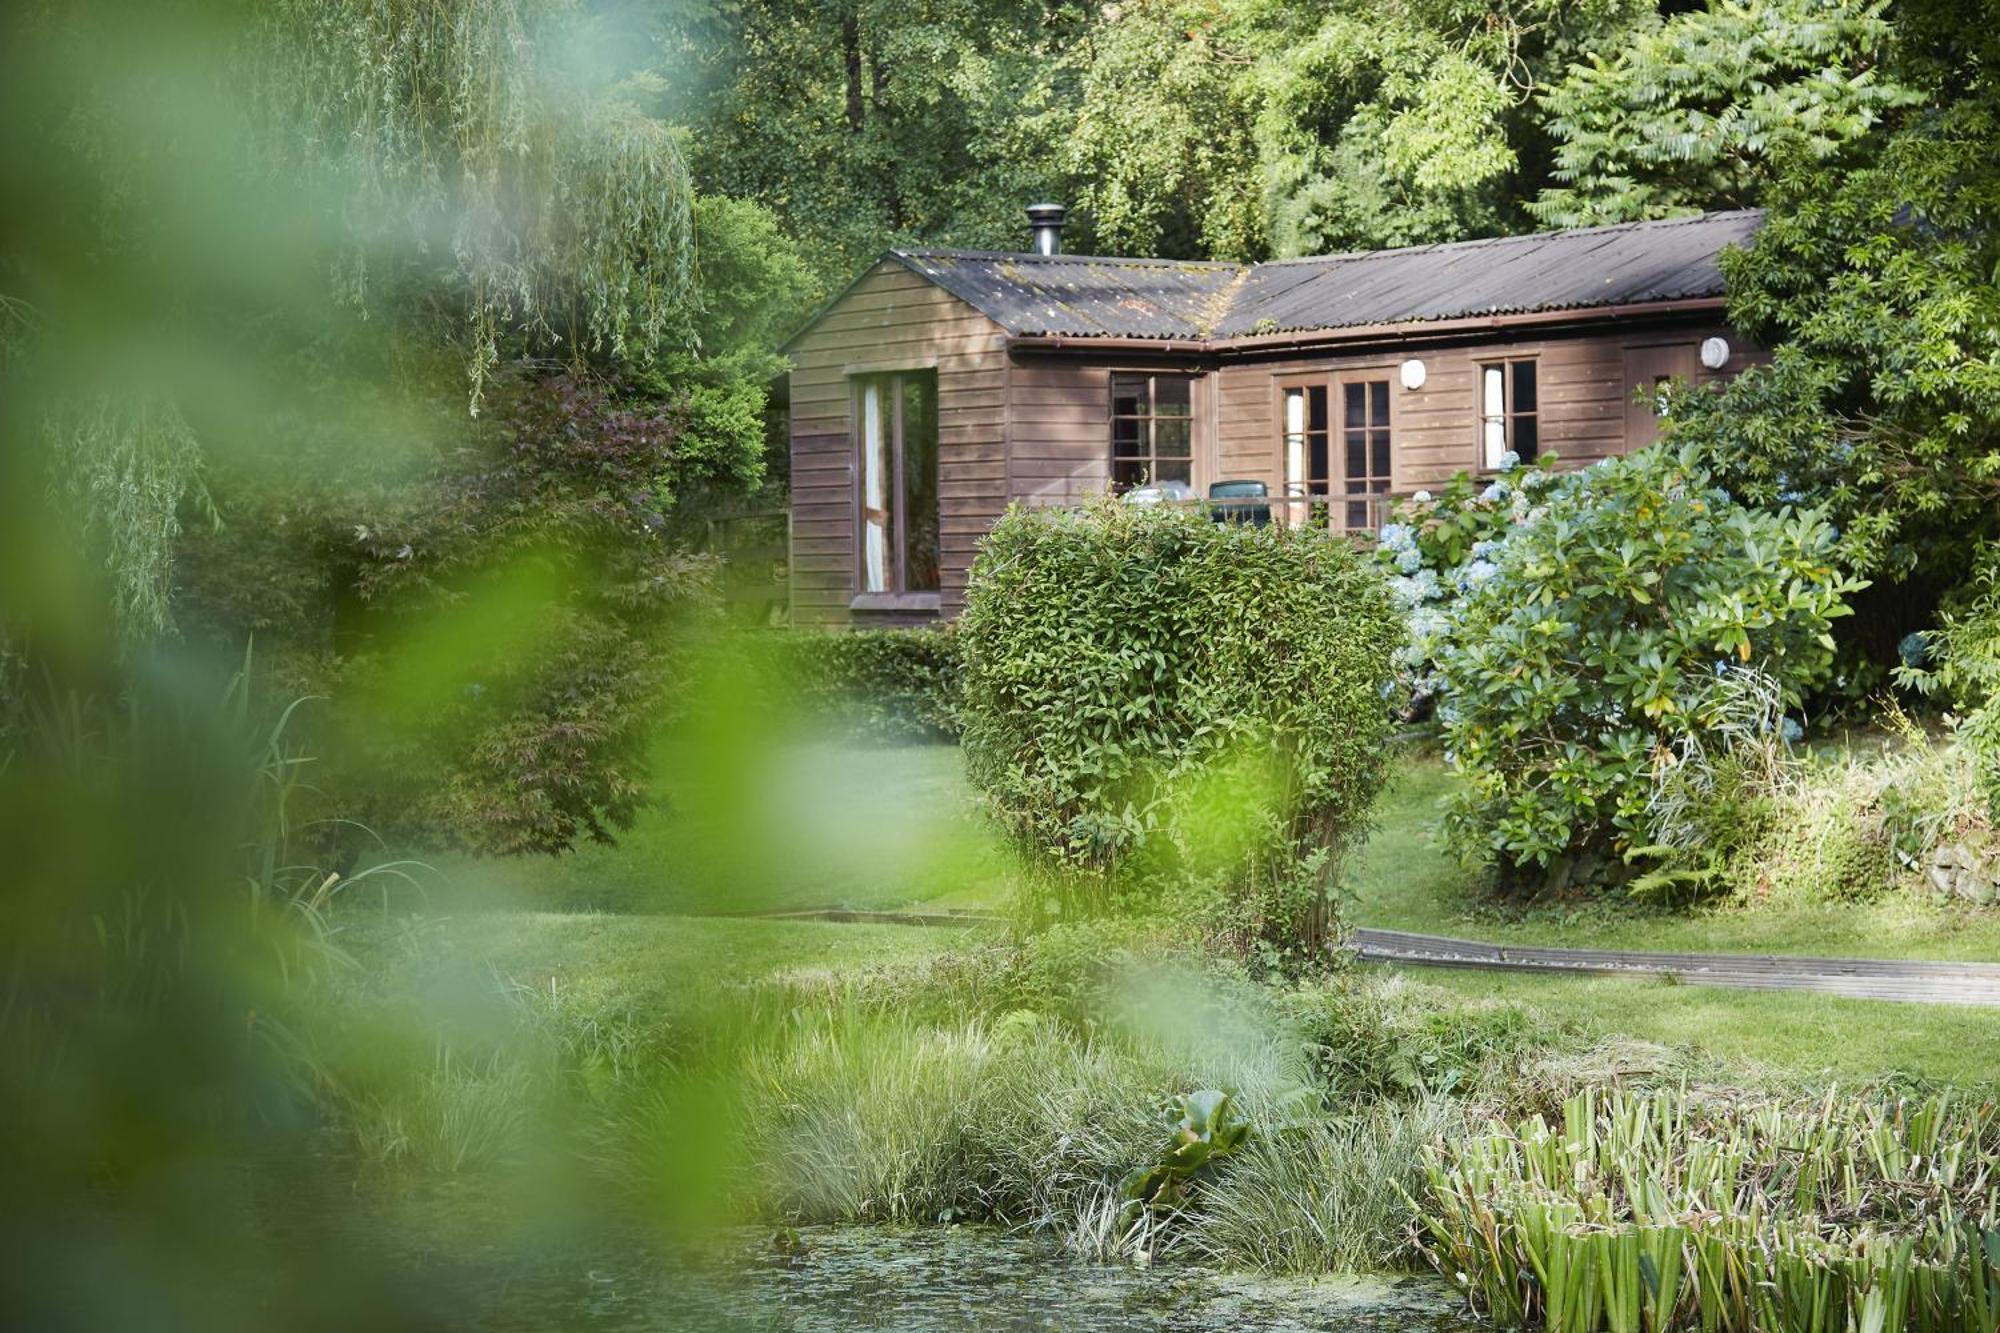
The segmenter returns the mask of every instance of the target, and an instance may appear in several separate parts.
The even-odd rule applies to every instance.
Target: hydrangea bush
[[[1476,478],[1463,472],[1438,492],[1422,491],[1396,505],[1378,535],[1376,553],[1388,572],[1390,591],[1407,617],[1408,639],[1397,660],[1406,708],[1415,715],[1434,699],[1439,685],[1435,663],[1452,628],[1456,601],[1498,574],[1496,559],[1501,541],[1516,526],[1539,515],[1563,475],[1552,470],[1552,456],[1524,466],[1514,452],[1502,456],[1498,477]]]
[[[1863,586],[1836,566],[1837,531],[1815,511],[1747,509],[1714,484],[1689,452],[1655,448],[1536,484],[1503,540],[1463,568],[1485,560],[1493,570],[1464,580],[1451,603],[1448,624],[1433,642],[1447,755],[1469,778],[1449,814],[1449,830],[1462,852],[1495,865],[1507,880],[1556,886],[1618,876],[1623,854],[1645,840],[1652,771],[1672,756],[1676,742],[1713,725],[1718,667],[1753,663],[1774,680],[1790,708],[1827,674],[1835,657],[1831,623],[1848,612],[1846,596]]]

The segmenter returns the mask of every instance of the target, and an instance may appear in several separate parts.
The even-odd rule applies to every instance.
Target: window
[[[1338,386],[1342,417],[1337,440],[1329,417],[1330,389],[1324,384],[1291,385],[1283,389],[1286,495],[1309,500],[1304,518],[1315,523],[1328,523],[1349,531],[1369,531],[1378,526],[1380,500],[1369,498],[1389,494],[1392,472],[1389,380],[1346,381]]]
[[[863,593],[934,593],[940,588],[936,372],[923,370],[858,377],[854,380],[861,464],[860,549]]]
[[[1480,462],[1485,470],[1499,469],[1503,456],[1511,450],[1524,462],[1534,461],[1539,451],[1536,363],[1529,359],[1481,365],[1480,396]]]
[[[1343,383],[1343,446],[1345,471],[1343,527],[1351,531],[1371,531],[1378,526],[1374,508],[1382,502],[1359,497],[1386,495],[1390,488],[1392,465],[1389,420],[1389,382],[1385,379]]]
[[[1192,482],[1192,448],[1191,380],[1190,376],[1117,373],[1112,374],[1112,490],[1122,492],[1136,486],[1163,481]]]

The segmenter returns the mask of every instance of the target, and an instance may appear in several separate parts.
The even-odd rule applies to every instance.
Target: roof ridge
[[[1635,220],[1584,227],[1561,228],[1408,246],[1346,251],[1263,261],[1253,266],[1260,268],[1317,264],[1374,258],[1391,255],[1410,255],[1548,239],[1555,236],[1574,236],[1684,226],[1760,213],[1762,209],[1747,207],[1741,209],[1709,211],[1684,217]]]

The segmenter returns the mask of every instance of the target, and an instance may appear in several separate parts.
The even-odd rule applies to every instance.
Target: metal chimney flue
[[[1026,211],[1032,230],[1034,252],[1041,255],[1056,255],[1061,253],[1061,236],[1067,211],[1062,205],[1044,203],[1027,206]]]

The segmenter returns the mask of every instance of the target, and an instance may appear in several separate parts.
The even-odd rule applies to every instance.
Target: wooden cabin
[[[1632,450],[1656,438],[1656,388],[1668,381],[1708,382],[1734,374],[1758,355],[1725,326],[1720,252],[1752,239],[1761,217],[1753,211],[1253,265],[1063,255],[1060,210],[1038,205],[1036,248],[1028,253],[892,250],[861,274],[786,345],[791,360],[792,614],[797,626],[913,623],[957,614],[978,542],[1012,501],[1069,506],[1096,492],[1178,481],[1205,498],[1219,483],[1263,482],[1276,519],[1364,532],[1377,526],[1391,499],[1501,465],[1503,455],[1555,455],[1565,467]]]

